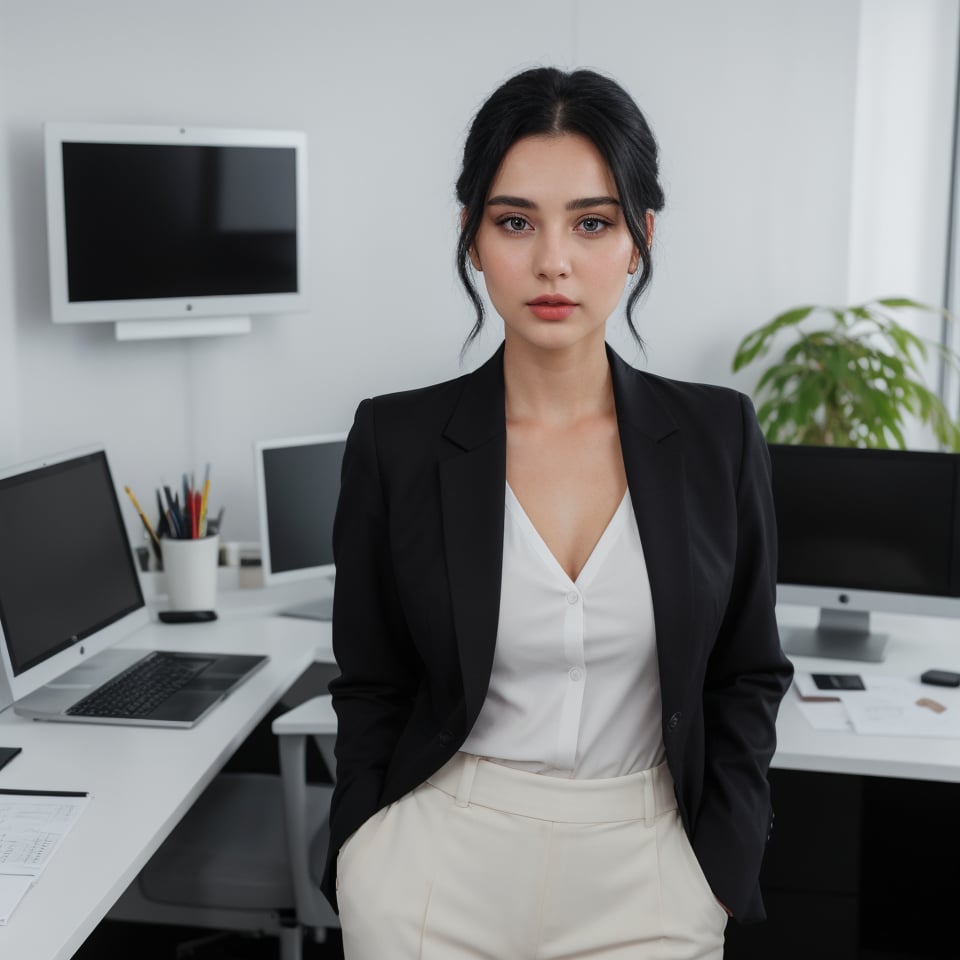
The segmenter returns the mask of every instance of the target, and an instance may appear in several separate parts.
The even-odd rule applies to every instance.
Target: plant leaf
[[[886,307],[897,308],[906,308],[917,309],[936,312],[939,309],[906,297],[886,297],[884,298],[879,298],[872,302],[879,304]]]
[[[924,363],[932,353],[953,369],[960,370],[960,354],[899,324],[887,311],[902,309],[945,312],[906,297],[888,297],[849,307],[801,307],[786,311],[761,328],[745,336],[736,355],[734,370],[768,353],[774,337],[781,329],[798,324],[817,309],[833,319],[833,325],[810,331],[796,330],[796,338],[782,353],[761,375],[756,386],[758,416],[767,441],[833,444],[840,446],[906,447],[904,425],[911,415],[930,426],[940,443],[951,449],[960,450],[960,423],[953,419],[938,396],[926,386]]]
[[[770,322],[746,335],[741,341],[735,353],[732,366],[735,373],[759,357],[765,355],[769,351],[770,342],[780,330],[788,326],[795,326],[817,309],[814,305],[790,309],[774,317]]]

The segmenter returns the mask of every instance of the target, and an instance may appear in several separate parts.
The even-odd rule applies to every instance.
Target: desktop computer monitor
[[[149,619],[104,449],[94,448],[65,453],[0,470],[0,709],[21,699],[116,644],[149,621]]]
[[[872,661],[882,660],[886,638],[870,632],[871,611],[960,617],[960,479],[960,454],[771,444],[773,490],[779,541],[777,598],[780,603],[810,605],[820,608],[819,626],[811,630],[783,630],[783,646],[787,653]]]
[[[319,596],[315,604],[283,611],[290,614],[328,620],[332,609],[330,584],[334,571],[332,532],[340,485],[340,475],[346,432],[256,442],[255,455],[263,578],[267,586],[307,579],[317,579]]]

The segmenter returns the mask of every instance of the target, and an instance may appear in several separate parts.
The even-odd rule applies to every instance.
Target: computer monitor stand
[[[884,658],[884,650],[889,636],[870,633],[868,612],[821,608],[818,626],[814,628],[797,628],[789,627],[781,629],[781,640],[784,651],[789,655],[794,655],[868,662],[881,662]]]
[[[334,577],[323,577],[319,582],[321,595],[304,603],[298,604],[280,611],[280,615],[298,618],[325,621],[332,620],[333,600],[333,591]]]

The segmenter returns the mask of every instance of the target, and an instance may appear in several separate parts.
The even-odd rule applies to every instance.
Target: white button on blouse
[[[581,779],[621,776],[657,765],[663,760],[661,704],[652,603],[644,555],[628,491],[574,583],[537,532],[508,484],[506,491],[503,563],[499,625],[490,685],[480,715],[462,749],[532,772]]]

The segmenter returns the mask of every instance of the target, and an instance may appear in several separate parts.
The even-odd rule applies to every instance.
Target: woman
[[[618,84],[593,72],[534,69],[508,80],[479,110],[468,136],[457,190],[462,209],[458,267],[482,326],[483,305],[472,280],[479,273],[506,330],[502,347],[479,370],[450,382],[361,402],[346,448],[335,534],[336,577],[334,647],[341,674],[330,686],[338,717],[337,772],[324,891],[340,908],[346,960],[425,958],[720,958],[727,915],[749,922],[764,917],[757,876],[772,817],[766,774],[775,744],[775,716],[792,672],[780,649],[774,615],[776,545],[766,449],[748,399],[728,389],[670,381],[634,370],[605,345],[605,325],[633,275],[627,316],[650,278],[654,215],[663,205],[654,139],[638,107]]]

